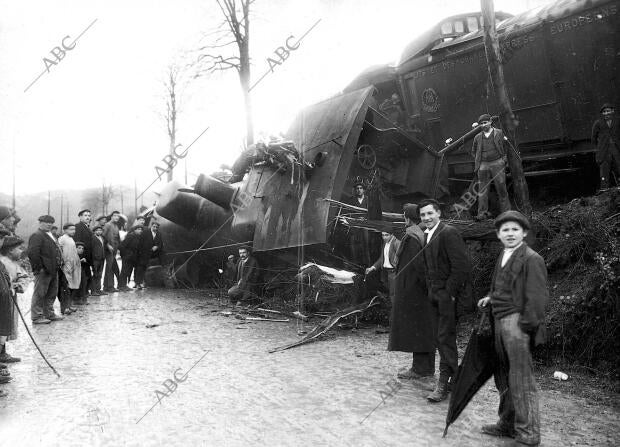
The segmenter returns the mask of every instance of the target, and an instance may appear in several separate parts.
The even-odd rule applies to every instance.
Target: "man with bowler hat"
[[[53,217],[48,215],[38,217],[39,229],[30,236],[28,246],[28,255],[34,275],[34,289],[31,304],[31,316],[33,324],[46,324],[56,320],[62,320],[63,316],[55,315],[53,306],[58,290],[58,272],[62,264],[62,258],[61,251],[55,238],[50,232],[52,225],[55,221]]]
[[[491,123],[491,118],[489,114],[483,114],[478,119],[478,123],[482,126],[482,130],[474,138],[472,149],[472,155],[475,160],[474,171],[478,176],[477,190],[478,198],[478,211],[477,220],[483,220],[491,217],[488,208],[488,199],[491,180],[495,184],[496,190],[499,197],[501,212],[509,210],[510,206],[506,185],[506,177],[505,170],[507,162],[507,152],[505,144],[506,139],[502,131],[493,127]]]

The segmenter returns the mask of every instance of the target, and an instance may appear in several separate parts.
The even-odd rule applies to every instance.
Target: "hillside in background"
[[[102,195],[102,188],[90,188],[82,190],[56,190],[50,191],[50,214],[56,219],[56,223],[60,228],[60,223],[75,222],[79,220],[77,216],[78,211],[85,208],[91,209],[95,217],[103,213]],[[17,227],[17,234],[26,240],[38,227],[38,217],[48,212],[48,191],[31,194],[16,196],[16,206],[17,212],[21,219]],[[110,197],[107,207],[108,213],[116,209],[131,218],[135,216],[134,207],[134,196],[133,187],[125,186],[115,186],[107,191]],[[152,206],[157,197],[153,192],[147,192],[137,201],[138,210],[142,204],[147,207]],[[0,205],[11,206],[11,196],[0,192]],[[61,195],[63,212],[61,217]]]

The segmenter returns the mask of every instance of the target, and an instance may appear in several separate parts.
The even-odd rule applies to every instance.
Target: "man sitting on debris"
[[[505,146],[506,140],[502,131],[492,127],[490,114],[483,114],[478,118],[478,122],[482,127],[482,131],[474,137],[472,149],[472,155],[475,160],[474,171],[478,176],[478,214],[475,220],[482,220],[492,217],[488,210],[488,198],[491,181],[493,181],[500,201],[501,213],[510,210],[510,202],[508,196],[506,185],[506,177],[505,170],[507,162],[507,154]]]
[[[258,274],[258,264],[255,258],[251,256],[250,249],[247,247],[241,247],[239,250],[239,259],[237,266],[236,284],[231,287],[228,291],[228,295],[232,303],[240,304],[241,301],[249,300],[254,297],[257,284]]]

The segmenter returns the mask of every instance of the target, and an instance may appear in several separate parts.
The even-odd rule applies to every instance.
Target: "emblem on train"
[[[422,106],[425,112],[436,112],[439,108],[439,96],[433,88],[428,88],[423,91],[422,96]]]

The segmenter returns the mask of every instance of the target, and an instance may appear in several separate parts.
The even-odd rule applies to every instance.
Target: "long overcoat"
[[[63,262],[62,270],[67,280],[69,289],[79,289],[81,280],[81,262],[78,254],[75,242],[73,238],[65,234],[59,238],[58,243],[61,249]]]
[[[431,322],[431,304],[428,296],[426,284],[424,260],[421,252],[422,248],[422,243],[418,237],[413,235],[408,231],[402,240],[399,248],[395,279],[394,299],[392,308],[390,334],[388,351],[417,352],[433,352],[435,348]]]

